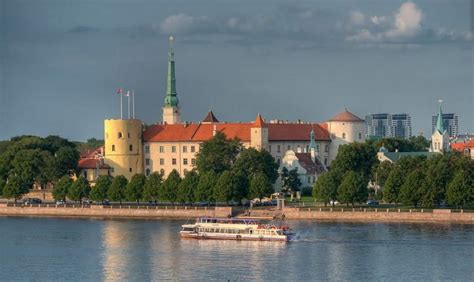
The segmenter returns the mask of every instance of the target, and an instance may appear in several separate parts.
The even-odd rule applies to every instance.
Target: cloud
[[[374,16],[370,17],[370,24],[364,26],[358,29],[354,29],[345,37],[346,41],[354,43],[379,43],[384,45],[393,43],[398,44],[402,43],[407,44],[423,44],[447,41],[472,41],[473,37],[472,32],[468,31],[458,31],[441,28],[435,29],[429,29],[423,28],[423,22],[425,18],[423,11],[412,2],[404,2],[392,16]]]
[[[164,19],[161,23],[159,27],[161,32],[165,34],[186,34],[194,32],[204,31],[210,27],[212,28],[212,24],[210,19],[205,16],[196,17],[181,13],[179,14],[171,15]]]
[[[353,11],[351,12],[350,13],[350,20],[353,25],[355,25],[359,26],[364,25],[365,21],[365,16],[362,12],[358,11]]]

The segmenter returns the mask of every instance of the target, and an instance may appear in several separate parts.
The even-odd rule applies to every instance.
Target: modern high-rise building
[[[368,137],[377,138],[382,138],[393,137],[409,139],[412,135],[411,118],[409,114],[394,114],[380,113],[378,114],[371,114],[366,116],[366,120],[367,132]]]
[[[446,130],[451,138],[453,138],[457,136],[459,131],[459,126],[458,115],[457,115],[453,113],[443,113],[442,116],[444,129]],[[437,123],[438,115],[433,115],[432,118],[432,133],[434,133],[435,132]]]

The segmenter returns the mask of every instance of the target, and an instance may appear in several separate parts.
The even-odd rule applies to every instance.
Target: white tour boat
[[[180,232],[181,237],[185,238],[206,239],[235,240],[289,241],[293,239],[295,235],[291,231],[287,224],[277,224],[273,222],[266,224],[262,224],[259,220],[255,219],[225,218],[216,218],[205,217],[201,218],[198,218],[194,224],[188,224],[182,225],[182,229]]]

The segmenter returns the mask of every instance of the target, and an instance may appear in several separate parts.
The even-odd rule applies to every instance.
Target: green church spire
[[[441,106],[442,100],[439,100],[439,111],[437,119],[436,130],[440,132],[442,135],[444,132],[444,128],[443,117],[442,108]]]
[[[165,107],[177,107],[179,101],[177,97],[176,87],[175,70],[175,66],[173,46],[174,39],[173,36],[170,36],[169,39],[170,44],[168,56],[168,62],[167,85],[167,89],[165,98],[164,103],[165,103]]]

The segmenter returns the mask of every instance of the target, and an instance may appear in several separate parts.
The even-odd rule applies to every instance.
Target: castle
[[[336,156],[340,145],[355,142],[365,142],[366,129],[364,120],[351,113],[347,109],[322,123],[296,122],[290,122],[278,120],[267,121],[259,114],[251,122],[221,122],[210,110],[202,121],[190,123],[181,121],[181,112],[176,87],[174,51],[171,45],[168,56],[167,90],[164,101],[162,122],[153,125],[143,130],[142,122],[137,119],[108,119],[104,121],[104,163],[109,167],[111,176],[123,175],[129,179],[136,173],[142,173],[149,175],[154,172],[159,172],[166,176],[174,169],[182,175],[193,169],[201,143],[212,138],[217,131],[223,132],[228,138],[239,138],[244,147],[251,147],[261,150],[268,150],[276,161],[280,164],[287,151],[291,150],[298,153],[307,153],[311,151],[321,164],[329,167]]]

